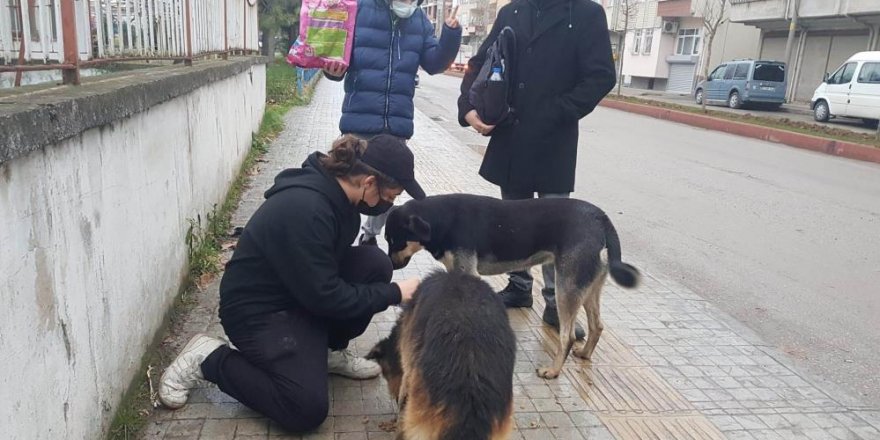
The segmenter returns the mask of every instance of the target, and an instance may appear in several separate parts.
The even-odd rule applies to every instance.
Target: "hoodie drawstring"
[[[573,22],[572,15],[572,1],[570,1],[566,4],[568,5],[569,19],[569,23],[568,28],[570,29],[573,27],[572,22]]]
[[[401,50],[400,45],[401,33],[399,27],[397,30],[398,37],[397,41],[398,51],[398,60],[401,60]]]

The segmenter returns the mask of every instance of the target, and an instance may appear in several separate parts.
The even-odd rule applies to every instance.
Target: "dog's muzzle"
[[[412,257],[401,258],[396,255],[391,255],[392,266],[394,270],[398,270],[403,268],[407,266],[411,258]]]

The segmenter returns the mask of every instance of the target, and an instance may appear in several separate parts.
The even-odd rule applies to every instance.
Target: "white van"
[[[815,121],[824,122],[833,117],[840,117],[861,118],[868,126],[876,126],[880,117],[880,51],[856,53],[832,74],[826,74],[826,78],[816,90],[811,101]]]

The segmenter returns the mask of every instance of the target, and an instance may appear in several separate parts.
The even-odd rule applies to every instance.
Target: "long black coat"
[[[513,104],[518,118],[512,123],[497,127],[491,134],[491,139],[480,170],[482,177],[506,190],[560,193],[573,191],[574,186],[578,139],[578,121],[591,112],[599,102],[615,86],[615,73],[605,13],[601,6],[589,0],[515,0],[500,10],[491,32],[475,56],[470,59],[467,72],[462,83],[459,101],[459,122],[464,126],[468,125],[463,116],[473,108],[467,100],[468,92],[486,57],[486,52],[502,28],[509,25],[516,32],[517,50],[512,73],[514,92]]]

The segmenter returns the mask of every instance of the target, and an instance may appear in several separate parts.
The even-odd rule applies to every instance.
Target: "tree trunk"
[[[704,52],[705,57],[703,65],[703,73],[702,71],[704,81],[708,79],[710,65],[712,52],[712,47],[716,32],[711,32],[707,37],[707,46]],[[702,111],[707,114],[706,94],[704,89],[703,94],[701,105]]]
[[[624,14],[624,25],[622,37],[620,38],[619,51],[619,62],[618,83],[617,96],[621,96],[624,76],[623,72],[626,40],[628,29],[629,16],[630,14],[628,2],[622,4]]]
[[[624,56],[626,40],[626,36],[625,32],[620,39],[619,50],[618,52],[619,56],[619,66],[617,90],[617,96],[621,96],[621,91],[624,80],[623,68],[624,66]]]
[[[262,34],[262,44],[261,53],[263,56],[267,56],[274,57],[275,53],[275,42],[274,33],[269,31],[264,31]]]

